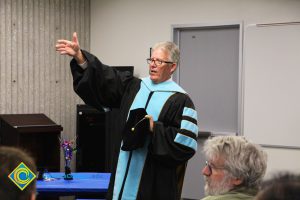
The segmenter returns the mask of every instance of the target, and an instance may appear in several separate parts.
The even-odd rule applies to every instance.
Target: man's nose
[[[148,65],[153,68],[157,66],[156,65],[154,61],[153,61]]]

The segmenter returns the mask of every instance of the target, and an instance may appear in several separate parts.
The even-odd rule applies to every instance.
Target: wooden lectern
[[[0,144],[2,145],[19,147],[28,151],[34,158],[36,162],[38,169],[39,170],[58,171],[60,170],[60,143],[59,141],[60,133],[63,129],[62,126],[56,124],[44,114],[2,114],[0,117]]]

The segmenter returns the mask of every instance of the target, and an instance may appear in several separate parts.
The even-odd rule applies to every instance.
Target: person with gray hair
[[[74,33],[72,41],[66,40],[57,40],[56,49],[60,54],[72,56],[71,67],[74,90],[86,103],[96,108],[107,107],[120,109],[120,122],[116,122],[121,130],[122,141],[115,141],[118,147],[113,165],[107,199],[121,199],[132,200],[136,199],[147,200],[176,200],[180,199],[187,162],[195,153],[197,149],[197,136],[198,132],[197,119],[197,113],[189,96],[171,77],[177,67],[179,60],[179,48],[172,42],[161,42],[154,45],[151,50],[150,58],[146,59],[150,76],[143,78],[138,78],[127,72],[120,72],[100,62],[97,57],[86,51],[80,49],[76,33]]]
[[[204,152],[207,159],[206,164],[202,171],[205,178],[205,192],[207,196],[201,200],[249,200],[254,198],[258,191],[259,185],[261,183],[266,171],[267,163],[267,158],[266,154],[260,146],[249,141],[244,136],[216,136],[206,141],[204,145]]]

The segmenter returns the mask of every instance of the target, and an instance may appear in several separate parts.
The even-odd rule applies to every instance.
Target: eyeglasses
[[[148,62],[146,63],[151,64],[153,61],[155,65],[155,66],[159,66],[163,64],[164,63],[171,64],[175,63],[174,62],[159,60],[157,59],[155,60],[151,58],[149,58],[145,60]]]
[[[208,176],[210,176],[212,173],[212,169],[225,169],[226,171],[226,167],[225,166],[221,167],[216,166],[211,163],[207,161],[205,161],[206,163],[207,168],[208,166],[209,172]]]

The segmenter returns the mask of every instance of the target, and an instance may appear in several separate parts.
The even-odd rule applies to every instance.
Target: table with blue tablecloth
[[[104,198],[107,192],[110,178],[110,173],[86,173],[82,172],[72,173],[73,176],[73,180],[64,180],[64,173],[57,172],[53,173],[49,172],[48,171],[47,176],[44,180],[37,180],[37,188],[38,196],[73,196],[87,198],[85,197],[98,198]]]

